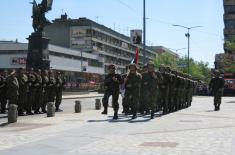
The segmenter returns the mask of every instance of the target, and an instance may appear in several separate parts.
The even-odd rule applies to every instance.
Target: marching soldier
[[[61,112],[64,111],[59,108],[62,100],[62,94],[64,83],[64,81],[63,80],[60,72],[57,72],[56,79],[56,100],[55,104],[56,110],[57,112]]]
[[[24,116],[24,110],[25,106],[27,103],[27,93],[28,89],[27,91],[28,87],[28,77],[25,75],[24,70],[23,68],[19,68],[17,77],[19,84],[19,91],[18,106],[18,115],[20,116]]]
[[[6,112],[7,99],[6,95],[7,89],[7,80],[8,72],[5,70],[4,70],[2,75],[0,77],[0,99],[1,109],[0,113],[2,113],[2,114]]]
[[[48,90],[49,88],[48,93],[48,102],[54,102],[55,101],[56,91],[56,79],[55,78],[52,70],[50,70],[49,73],[49,77]]]
[[[46,105],[48,101],[49,87],[48,89],[49,82],[48,71],[46,70],[44,70],[42,74],[42,82],[43,96],[41,107],[42,113],[46,113],[47,112],[46,109]]]
[[[169,87],[168,83],[170,80],[169,74],[166,71],[164,65],[161,65],[160,68],[159,68],[163,79],[160,85],[160,96],[161,104],[163,108],[163,114],[167,114],[169,111],[169,104],[168,106],[169,100]]]
[[[29,69],[28,78],[28,88],[29,86],[28,93],[28,97],[27,101],[26,110],[27,115],[33,115],[32,110],[34,109],[33,105],[34,107],[35,97],[35,88],[36,76],[35,76],[33,68],[31,68]]]
[[[157,75],[154,71],[154,64],[152,63],[147,63],[148,71],[142,74],[142,80],[141,85],[142,97],[144,97],[145,104],[151,111],[151,119],[155,118],[154,117],[154,114],[156,110],[157,92],[158,94],[157,89],[159,81],[159,77]]]
[[[223,92],[224,84],[225,82],[223,78],[219,76],[221,75],[220,74],[218,70],[215,70],[214,72],[214,76],[211,80],[209,86],[210,91],[211,89],[213,96],[214,94],[214,103],[215,109],[213,110],[217,111],[220,110],[221,99]]]
[[[39,111],[43,101],[43,93],[42,82],[42,78],[41,74],[42,74],[40,69],[39,68],[35,74],[36,78],[35,83],[34,87],[35,85],[35,92],[36,96],[35,94],[34,109],[35,110],[34,113],[36,114],[40,114],[40,111]]]
[[[16,72],[14,69],[9,76],[7,78],[7,98],[9,102],[8,104],[10,105],[12,104],[17,105],[17,103],[19,92],[19,85],[18,81],[16,77]]]
[[[108,112],[108,101],[110,96],[112,96],[112,103],[114,111],[114,114],[113,119],[118,119],[118,112],[119,106],[118,102],[119,94],[119,85],[122,84],[123,80],[122,81],[121,75],[117,74],[116,73],[116,68],[114,64],[110,64],[108,68],[109,70],[109,74],[105,76],[104,84],[105,90],[104,96],[102,100],[103,105],[104,109],[105,110],[101,113],[103,114],[107,114]]]
[[[140,97],[141,77],[142,79],[141,74],[140,75],[137,71],[137,66],[134,64],[130,64],[129,67],[129,75],[128,73],[127,77],[124,82],[126,91],[125,93],[125,97],[127,101],[131,106],[132,114],[133,114],[132,119],[135,119],[137,116],[137,109],[139,105]]]

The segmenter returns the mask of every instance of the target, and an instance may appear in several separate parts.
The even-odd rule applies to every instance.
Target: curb
[[[93,96],[79,96],[75,97],[75,96],[73,97],[69,97],[63,96],[62,99],[73,99],[86,98],[90,98],[103,97],[103,95],[95,95]]]

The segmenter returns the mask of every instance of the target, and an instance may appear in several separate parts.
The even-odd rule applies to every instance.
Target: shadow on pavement
[[[0,123],[0,127],[4,127],[8,125],[10,123],[2,123],[1,125]]]
[[[206,110],[208,111],[204,111],[207,112],[214,112],[214,110]]]

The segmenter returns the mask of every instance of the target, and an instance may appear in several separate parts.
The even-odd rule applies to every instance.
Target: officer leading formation
[[[62,97],[62,91],[66,82],[60,72],[57,72],[55,76],[52,70],[45,70],[41,71],[40,69],[36,70],[30,67],[27,71],[20,67],[17,71],[13,70],[9,75],[5,69],[0,75],[0,102],[1,108],[0,113],[7,113],[7,104],[9,105],[14,104],[18,106],[18,115],[20,116],[37,114],[46,113],[46,104],[49,102],[55,102],[56,111],[58,112],[62,111],[60,108]]]
[[[159,71],[155,71],[154,63],[149,63],[142,68],[144,69],[138,71],[137,64],[131,64],[126,68],[128,69],[126,74],[122,75],[117,74],[115,65],[111,64],[108,69],[109,69],[109,74],[105,76],[104,85],[105,90],[103,99],[102,100],[104,108],[103,114],[108,114],[108,101],[110,96],[112,96],[112,106],[114,110],[114,114],[113,119],[118,119],[118,113],[119,105],[118,107],[119,85],[121,88],[123,112],[126,115],[132,115],[132,119],[135,119],[137,117],[137,113],[141,113],[142,115],[146,115],[150,114],[150,118],[154,120],[155,113],[162,111],[163,114],[166,114],[180,110],[187,107],[191,106],[193,91],[197,83],[192,79],[192,76],[184,73],[179,72],[163,65],[160,66]]]

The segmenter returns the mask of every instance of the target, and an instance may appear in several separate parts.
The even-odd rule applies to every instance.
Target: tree
[[[156,58],[154,61],[156,67],[159,68],[160,65],[163,64],[170,67],[182,72],[187,73],[188,73],[188,67],[187,69],[188,60],[187,56],[181,57],[177,59],[175,57],[168,53],[164,53],[160,55],[156,57]],[[208,83],[210,79],[210,68],[208,67],[209,63],[207,61],[206,63],[202,61],[199,62],[194,60],[191,57],[189,61],[190,67],[189,72],[195,80],[200,80]]]
[[[155,66],[158,67],[162,64],[167,65],[165,66],[169,66],[173,68],[176,68],[177,65],[175,56],[174,56],[169,53],[165,53],[167,52],[163,53],[157,56],[154,61]]]

